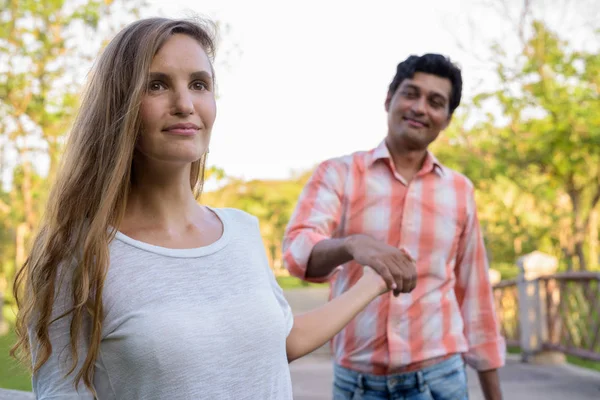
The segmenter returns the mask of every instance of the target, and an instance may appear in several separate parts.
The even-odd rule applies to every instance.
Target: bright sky
[[[286,178],[294,170],[306,169],[327,158],[376,146],[386,134],[386,115],[383,107],[388,85],[394,75],[397,63],[411,54],[437,52],[450,55],[463,66],[467,89],[474,80],[469,78],[475,61],[466,59],[456,44],[462,34],[455,24],[466,1],[373,1],[365,2],[333,1],[285,1],[169,0],[168,5],[160,5],[162,0],[151,1],[156,11],[146,11],[144,15],[186,16],[190,10],[218,20],[230,29],[222,34],[221,51],[217,53],[218,113],[211,142],[209,161],[225,170],[228,175],[246,178]]]
[[[517,22],[523,0],[373,0],[357,2],[347,0],[147,0],[151,7],[142,10],[142,16],[183,17],[199,13],[223,25],[216,63],[218,90],[218,114],[211,141],[209,163],[224,169],[227,175],[248,179],[276,179],[289,177],[292,171],[306,170],[324,159],[376,146],[386,135],[386,116],[383,105],[389,83],[393,77],[397,63],[412,54],[435,52],[448,55],[463,68],[464,92],[463,99],[484,88],[494,87],[494,76],[490,71],[492,64],[485,62],[493,39],[501,39],[504,49],[517,50],[515,29],[497,13],[508,12]],[[595,0],[548,0],[542,7],[542,20],[564,35],[567,31],[570,42],[580,44],[585,41],[575,33],[582,25],[582,12],[592,19]],[[508,8],[490,7],[489,3],[500,4],[504,1]],[[7,169],[5,182],[11,177]]]
[[[515,30],[498,14],[509,12],[517,22],[523,0],[496,0],[492,2],[481,0],[371,0],[367,1],[323,0],[286,1],[280,0],[170,0],[163,6],[163,0],[150,0],[152,7],[144,15],[185,16],[191,11],[219,21],[230,29],[223,33],[216,65],[219,90],[218,115],[211,141],[209,162],[224,169],[227,175],[246,178],[287,178],[292,170],[305,170],[328,158],[376,146],[386,134],[385,96],[397,64],[410,55],[434,52],[448,55],[463,68],[464,97],[493,84],[491,64],[481,61],[488,56],[492,39],[501,39],[503,45],[517,50]],[[545,4],[538,13],[550,26],[568,29],[570,39],[578,39],[574,32],[581,26],[581,10],[598,9],[586,5],[587,0],[578,0],[578,10],[574,10],[572,0],[553,0]],[[501,4],[508,6],[492,8],[485,3]]]

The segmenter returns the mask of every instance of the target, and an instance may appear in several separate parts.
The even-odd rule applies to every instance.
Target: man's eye
[[[205,82],[201,81],[195,81],[192,85],[192,87],[196,90],[206,90],[208,89],[208,85]]]
[[[417,93],[413,91],[405,91],[401,93],[408,98],[415,98],[417,97]]]

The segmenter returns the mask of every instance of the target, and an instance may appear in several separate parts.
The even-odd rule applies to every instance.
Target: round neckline
[[[176,258],[192,258],[204,256],[214,253],[222,249],[228,242],[231,234],[227,216],[222,210],[206,206],[211,211],[219,218],[223,227],[223,233],[216,241],[206,246],[195,248],[176,249],[159,246],[140,241],[132,238],[119,231],[116,232],[115,237],[118,240],[126,244],[148,252],[164,256]]]

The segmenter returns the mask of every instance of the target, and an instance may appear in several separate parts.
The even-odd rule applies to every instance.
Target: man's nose
[[[423,114],[425,111],[425,104],[426,100],[425,97],[421,96],[412,103],[412,105],[411,110],[416,114]]]

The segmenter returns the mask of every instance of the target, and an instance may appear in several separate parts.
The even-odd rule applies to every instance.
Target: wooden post
[[[554,257],[537,251],[519,258],[517,262],[520,272],[517,282],[519,306],[520,340],[521,353],[523,362],[550,364],[563,363],[565,358],[563,354],[554,352],[545,351],[543,345],[549,340],[547,304],[548,297],[546,284],[538,278],[554,274],[558,266],[558,260]]]

